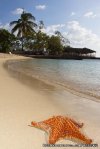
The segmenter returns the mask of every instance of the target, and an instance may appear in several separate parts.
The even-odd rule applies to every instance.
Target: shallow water
[[[23,72],[23,73],[35,78],[49,82],[56,85],[57,84],[63,87],[75,90],[76,91],[91,96],[98,98],[100,98],[100,61],[98,60],[62,60],[44,59],[27,59],[29,60],[15,61],[8,63],[10,64],[9,67],[18,72]]]

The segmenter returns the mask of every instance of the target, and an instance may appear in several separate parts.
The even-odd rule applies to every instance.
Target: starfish
[[[79,123],[72,119],[64,116],[54,116],[46,120],[40,122],[36,122],[32,121],[30,126],[35,127],[41,129],[49,134],[49,138],[48,143],[51,144],[55,144],[58,140],[63,139],[69,138],[70,139],[77,139],[81,141],[86,144],[91,144],[92,142],[92,140],[88,138],[83,134],[81,133],[79,129],[83,127],[83,123]]]

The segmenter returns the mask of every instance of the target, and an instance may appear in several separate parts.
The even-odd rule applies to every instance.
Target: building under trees
[[[72,57],[76,56],[86,58],[91,58],[92,56],[92,58],[96,56],[96,51],[86,48],[78,48],[68,47],[64,47],[63,55],[64,54],[66,56],[74,56]]]

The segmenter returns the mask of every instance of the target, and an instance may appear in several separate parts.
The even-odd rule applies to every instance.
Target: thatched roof
[[[96,51],[86,48],[75,48],[69,47],[65,47],[64,50],[64,52],[68,53],[72,53],[83,54],[96,53]]]

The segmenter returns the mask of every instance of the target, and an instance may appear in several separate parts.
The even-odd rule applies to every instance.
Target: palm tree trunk
[[[22,52],[23,50],[24,44],[23,37],[22,38]]]

